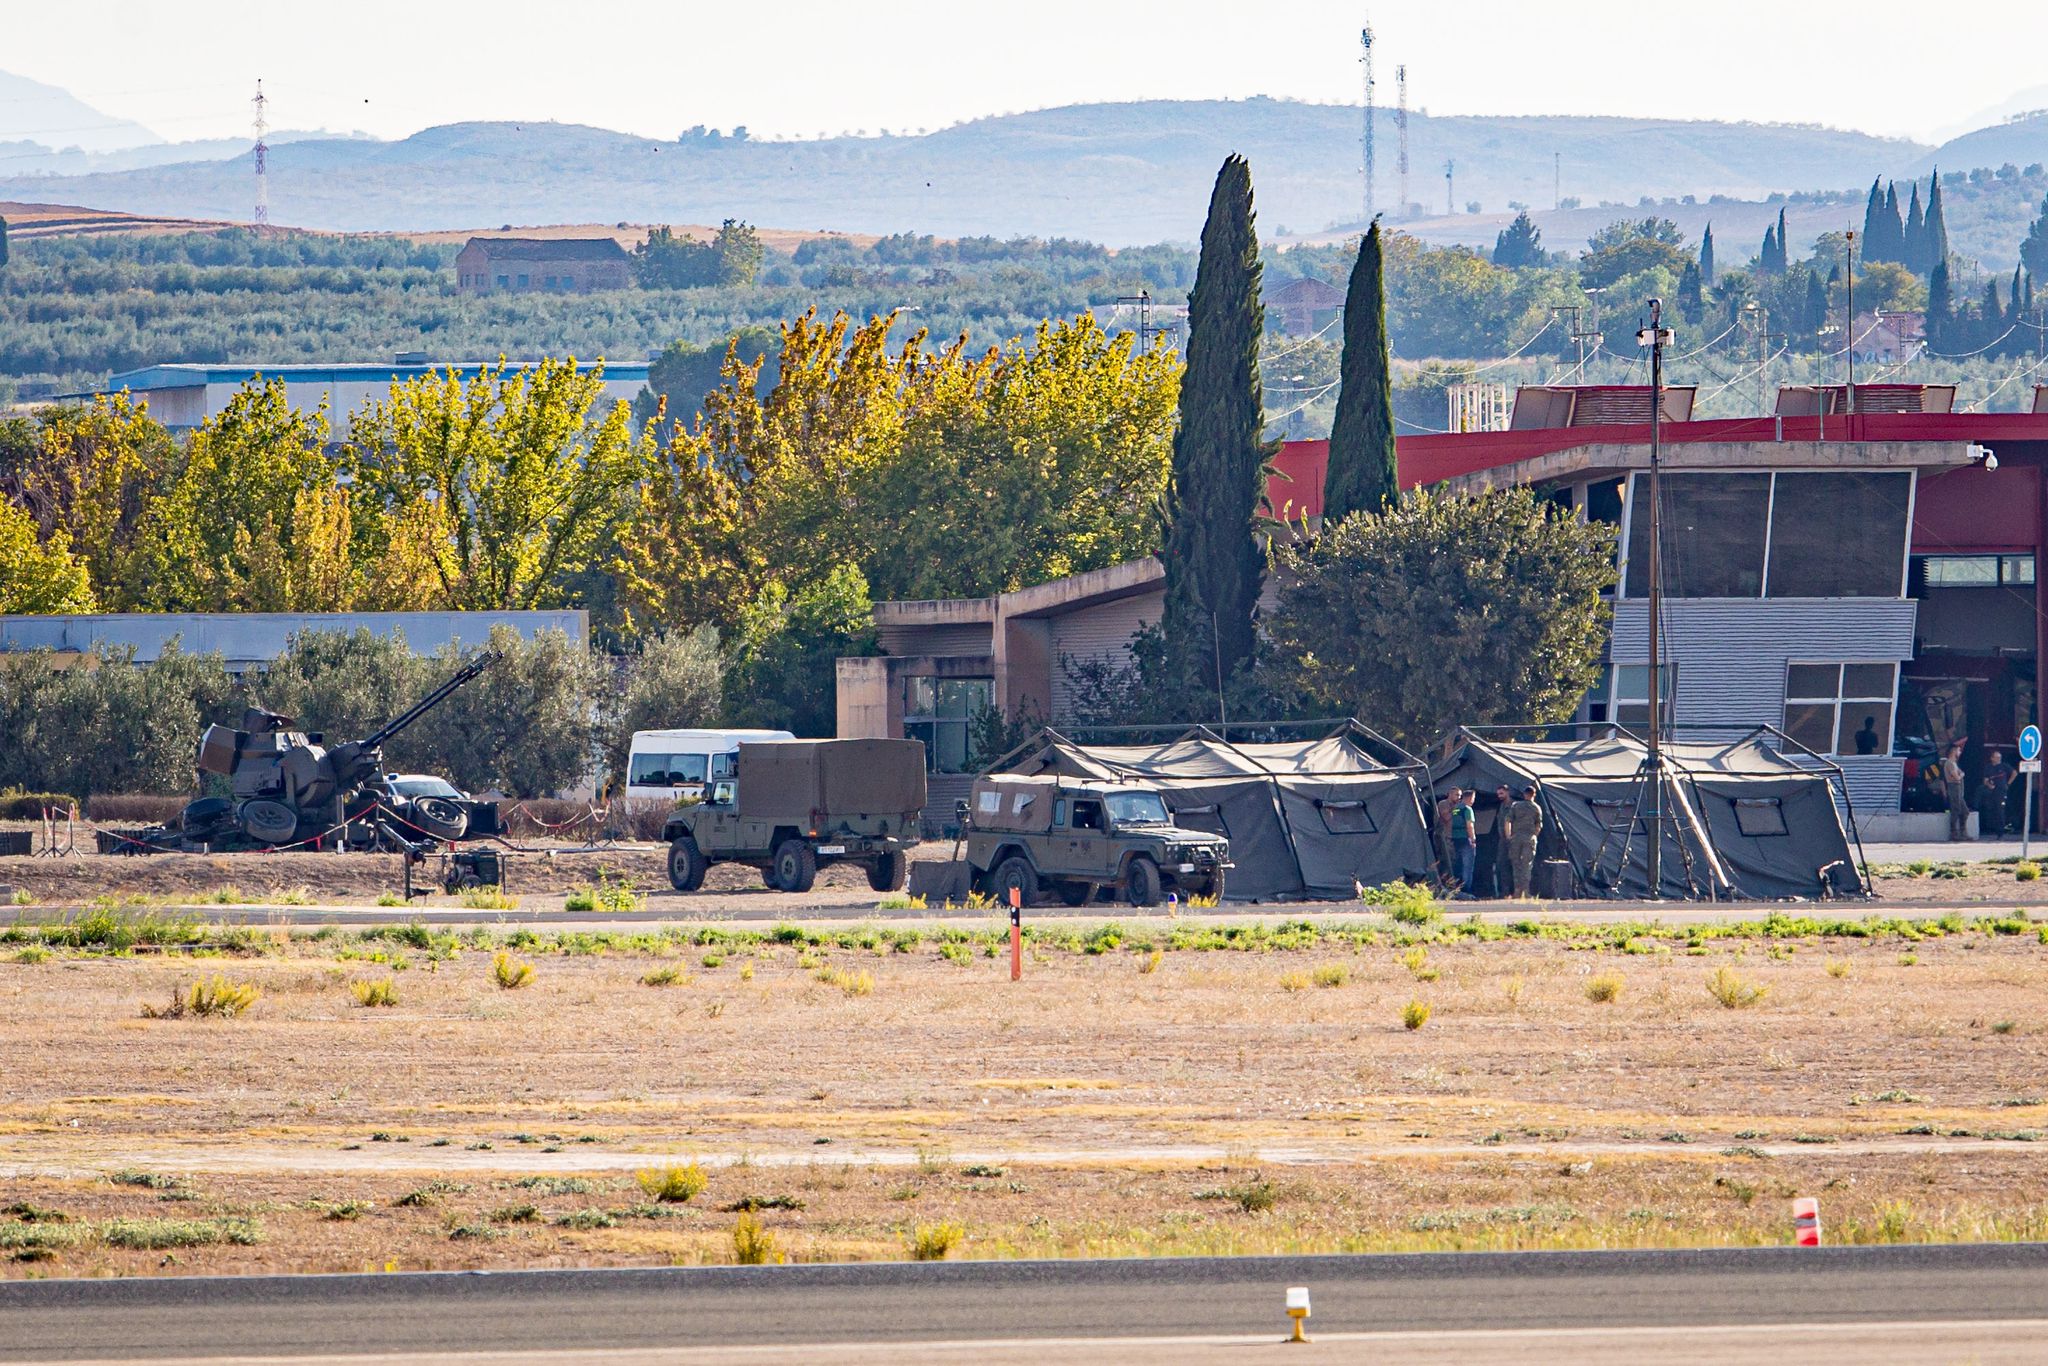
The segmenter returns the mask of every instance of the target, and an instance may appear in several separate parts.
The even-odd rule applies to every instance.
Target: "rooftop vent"
[[[1951,413],[1956,389],[1952,385],[1889,384],[1858,384],[1855,390],[1855,411],[1860,414],[1894,413]],[[1843,415],[1848,411],[1846,385],[1825,386],[1784,386],[1779,391],[1776,412],[1779,417]]]
[[[1584,386],[1523,386],[1517,390],[1510,430],[1523,430],[1649,424],[1652,415],[1653,387],[1646,385],[1588,385]],[[1663,391],[1662,420],[1677,423],[1690,420],[1697,386],[1667,386]]]

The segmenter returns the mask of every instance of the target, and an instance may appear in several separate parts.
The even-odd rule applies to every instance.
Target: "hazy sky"
[[[669,138],[694,123],[787,134],[932,127],[987,114],[1103,99],[1271,95],[1357,103],[1359,24],[1372,20],[1382,103],[1393,105],[1395,63],[1409,64],[1411,103],[1437,113],[1596,113],[1823,123],[1930,140],[1962,130],[2044,76],[2031,58],[2048,46],[2048,13],[2037,0],[1963,0],[1940,7],[1941,34],[1930,33],[1927,4],[1872,0],[1848,7],[1727,0],[1710,5],[1488,0],[1355,4],[1229,0],[1032,0],[1019,4],[785,0],[750,5],[696,0],[494,0],[474,5],[355,0],[318,5],[99,0],[89,7],[4,3],[0,68],[65,88],[110,114],[140,121],[171,140],[240,135],[249,123],[248,95],[263,77],[274,127],[361,129],[389,138],[460,119],[555,119]]]

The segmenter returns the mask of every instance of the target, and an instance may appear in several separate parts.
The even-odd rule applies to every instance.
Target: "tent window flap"
[[[1376,834],[1377,829],[1363,800],[1318,800],[1316,804],[1326,829],[1332,834]]]
[[[1737,827],[1740,833],[1747,837],[1787,836],[1789,832],[1783,812],[1781,798],[1740,798],[1735,800],[1734,809]]]

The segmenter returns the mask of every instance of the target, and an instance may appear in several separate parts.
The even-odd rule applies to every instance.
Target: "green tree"
[[[382,635],[364,627],[351,631],[305,631],[292,635],[285,650],[253,684],[254,699],[267,708],[294,718],[301,729],[323,733],[331,744],[366,736],[409,707],[434,686],[425,662],[413,653],[401,634]],[[416,726],[400,733],[384,750],[390,766],[407,771],[430,767],[435,757]],[[207,716],[207,720],[232,722],[233,716]]]
[[[652,437],[635,426],[627,403],[604,400],[601,365],[584,370],[571,358],[513,371],[502,362],[465,381],[453,370],[395,382],[385,399],[370,401],[352,417],[345,458],[354,475],[352,535],[356,562],[366,567],[365,602],[382,608],[529,609],[568,605],[572,580],[611,549],[613,531],[626,509],[628,495],[653,459]]]
[[[1349,281],[1346,298],[1339,396],[1330,438],[1322,499],[1324,521],[1334,522],[1357,510],[1376,511],[1399,495],[1390,357],[1386,330],[1384,260],[1379,220],[1375,219],[1364,236]]]
[[[1681,314],[1689,324],[1697,325],[1704,315],[1705,308],[1700,271],[1697,265],[1691,261],[1687,261],[1681,274],[1677,294],[1677,304]]]
[[[0,784],[67,793],[81,799],[100,793],[181,793],[195,790],[193,748],[204,716],[217,712],[234,693],[234,685],[218,655],[187,655],[173,641],[153,665],[135,665],[132,651],[92,651],[61,666],[46,652],[0,656],[0,729],[9,739],[0,749]]]
[[[336,541],[337,525],[346,521],[346,500],[336,488],[333,464],[325,449],[329,431],[325,405],[308,413],[290,407],[282,381],[258,378],[233,395],[226,406],[187,438],[184,462],[168,489],[145,509],[137,529],[133,575],[140,607],[161,611],[337,609],[353,605],[346,589],[336,602],[337,580],[348,577],[347,541]]]
[[[1716,267],[1711,220],[1705,225],[1698,257],[1698,266],[1703,285],[1710,289],[1716,284]]]
[[[1956,320],[1947,260],[1940,260],[1933,266],[1929,280],[1927,305],[1924,317],[1923,332],[1928,350],[1936,354],[1958,350],[1954,330]]]
[[[711,242],[700,242],[688,235],[678,238],[667,226],[653,228],[647,240],[634,249],[632,267],[637,284],[649,289],[674,289],[716,287],[742,287],[752,284],[764,263],[764,251],[755,229],[741,221],[727,218]]]
[[[0,614],[52,614],[95,611],[96,607],[89,569],[71,553],[68,535],[59,530],[46,541],[39,536],[34,517],[8,500],[0,497]]]
[[[605,766],[609,787],[615,790],[625,781],[632,735],[639,730],[709,727],[719,725],[723,708],[723,667],[718,629],[708,624],[692,630],[656,633],[642,642],[638,653],[626,662],[624,687],[608,694],[601,712]]]
[[[1422,750],[1459,724],[1540,723],[1566,719],[1597,675],[1609,612],[1601,592],[1615,582],[1613,529],[1554,508],[1530,490],[1516,489],[1468,496],[1422,490],[1378,514],[1357,513],[1305,543],[1279,551],[1285,590],[1270,624],[1271,646],[1265,668],[1274,691],[1312,714],[1361,716],[1412,749]]]
[[[1271,450],[1263,441],[1259,352],[1263,322],[1260,288],[1261,270],[1248,162],[1233,153],[1218,171],[1204,227],[1197,276],[1189,301],[1189,337],[1166,505],[1165,598],[1161,624],[1163,674],[1150,680],[1165,692],[1216,699],[1255,654],[1254,612],[1263,584],[1266,560],[1257,521]]]
[[[4,270],[9,263],[10,251],[7,220],[4,216],[0,216],[0,270]]]
[[[1930,273],[1939,265],[1948,261],[1949,245],[1942,191],[1938,169],[1931,174],[1929,195],[1924,224],[1923,269]]]
[[[643,426],[665,408],[667,420],[689,425],[704,405],[707,396],[718,388],[724,375],[728,354],[734,354],[758,366],[779,356],[782,341],[778,329],[750,324],[729,335],[722,343],[700,347],[682,339],[671,341],[650,364],[648,382],[634,402],[634,420]]]
[[[407,748],[427,771],[440,773],[470,791],[495,791],[518,797],[542,795],[579,786],[593,778],[599,754],[595,700],[609,681],[607,667],[561,631],[543,631],[530,640],[501,625],[491,630],[488,645],[502,658],[403,734],[415,742]],[[478,646],[460,641],[445,648],[421,666],[428,687],[453,674]]]
[[[1693,260],[1680,244],[1678,228],[1670,220],[1653,218],[1636,221],[1621,220],[1602,229],[1590,239],[1589,249],[1580,260],[1580,278],[1586,288],[1608,288],[1622,278],[1662,267],[1675,278]]]
[[[1912,182],[1909,207],[1902,226],[1900,262],[1917,274],[1925,274],[1927,270],[1925,221],[1917,181]]]
[[[872,604],[866,584],[856,568],[841,565],[821,578],[800,584],[794,591],[779,579],[770,581],[741,615],[724,682],[728,714],[734,725],[786,729],[800,736],[829,736],[836,733],[836,662],[840,657],[873,654],[876,650]]]
[[[2026,236],[2018,248],[2020,260],[2030,275],[2036,278],[2048,279],[2048,197],[2044,197],[2039,216],[2032,220]]]
[[[1533,223],[1526,210],[1518,213],[1512,223],[1498,234],[1492,257],[1492,264],[1505,268],[1520,268],[1544,265],[1545,257],[1541,244],[1541,232]]]

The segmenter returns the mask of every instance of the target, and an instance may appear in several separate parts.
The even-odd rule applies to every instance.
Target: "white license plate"
[[[816,852],[820,854],[844,854],[847,846],[843,845],[822,845],[818,846]]]
[[[1189,873],[1195,870],[1196,865],[1192,863],[1183,863],[1178,866],[1178,871],[1184,873]]]

